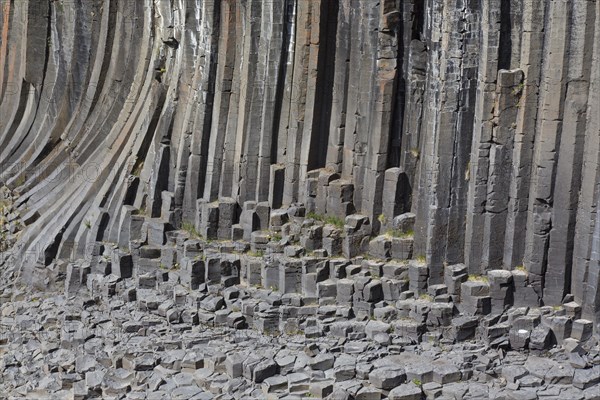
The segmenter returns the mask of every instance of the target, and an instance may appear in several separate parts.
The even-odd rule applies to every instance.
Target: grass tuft
[[[489,281],[488,276],[478,275],[471,274],[473,275],[469,275],[468,278],[469,281],[480,282],[488,283]]]
[[[390,230],[386,231],[385,235],[389,237],[393,237],[405,239],[412,238],[414,237],[414,231],[412,230],[406,231],[408,232],[403,232],[399,230],[391,229],[393,230]]]
[[[336,228],[343,229],[343,228],[345,224],[344,220],[338,217],[334,216],[327,216],[318,214],[313,212],[309,212],[306,216],[308,218],[313,219],[317,221],[323,222],[325,224],[332,225],[336,227]]]
[[[184,222],[182,225],[182,229],[188,233],[189,233],[191,237],[198,239],[202,236],[197,232],[197,231],[194,224],[192,224],[188,222]]]
[[[422,264],[425,264],[426,262],[426,256],[424,255],[417,255],[415,258],[416,261]]]
[[[419,299],[426,301],[432,302],[431,301],[433,300],[432,296],[431,296],[428,294],[421,294],[419,297]]]

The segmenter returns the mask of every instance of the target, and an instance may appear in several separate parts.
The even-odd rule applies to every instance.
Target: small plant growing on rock
[[[280,233],[276,232],[271,235],[272,240],[278,242],[282,240],[282,235]]]
[[[306,218],[309,219],[313,219],[317,221],[321,221],[323,217],[321,215],[314,213],[316,212],[311,211],[306,214]]]
[[[379,222],[384,225],[387,223],[387,219],[384,214],[380,214],[377,219],[378,219]]]
[[[333,216],[329,216],[325,218],[325,223],[331,225],[335,226],[337,228],[341,229],[344,227],[345,223],[341,218]]]
[[[335,216],[326,216],[318,214],[313,212],[308,212],[310,213],[307,213],[306,217],[323,223],[335,226],[336,228],[343,229],[345,223],[343,219]]]
[[[514,87],[513,86],[512,93],[513,95],[517,96],[521,94],[525,86],[523,82],[520,83]]]
[[[142,162],[138,162],[140,163],[136,163],[132,171],[132,175],[138,177],[140,177],[141,172],[143,168],[144,163]]]
[[[18,188],[19,187],[25,184],[26,180],[26,179],[24,175],[20,175],[15,182],[15,184]]]
[[[85,220],[84,223],[84,225],[88,230],[91,229],[91,222],[89,220]]]
[[[474,275],[469,275],[468,278],[469,281],[480,282],[488,283],[489,281],[489,279],[485,276],[480,275],[476,275],[472,274]]]
[[[389,237],[393,237],[405,239],[412,238],[414,237],[414,231],[412,230],[406,231],[408,232],[403,232],[399,230],[391,229],[393,230],[390,230],[386,231],[385,235]]]
[[[262,258],[264,255],[264,251],[260,250],[255,250],[257,251],[250,251],[246,254],[248,254],[248,256]]]
[[[423,255],[417,255],[415,259],[418,262],[422,264],[425,264],[426,262],[426,257]]]
[[[418,386],[422,386],[422,383],[419,379],[415,378],[411,381],[416,385]]]
[[[189,222],[184,222],[182,225],[182,229],[188,233],[189,233],[191,237],[196,238],[200,238],[201,235],[198,233],[194,225],[195,224],[187,223]]]
[[[527,271],[524,265],[522,264],[520,265],[519,265],[514,268],[515,270],[523,272],[527,272]]]
[[[465,178],[464,178],[467,182],[470,178],[471,164],[471,162],[469,161],[465,170]]]
[[[421,294],[419,297],[419,299],[426,301],[430,301],[430,302],[434,299],[428,294]]]

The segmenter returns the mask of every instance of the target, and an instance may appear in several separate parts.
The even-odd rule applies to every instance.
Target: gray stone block
[[[111,273],[121,278],[131,278],[133,275],[133,260],[131,255],[123,252],[117,249],[112,252],[111,259]]]

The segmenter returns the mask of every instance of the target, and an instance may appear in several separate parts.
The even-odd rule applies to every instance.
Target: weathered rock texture
[[[357,232],[382,233],[392,228],[395,215],[415,213],[414,248],[396,250],[413,257],[426,257],[428,286],[446,282],[444,266],[465,263],[469,274],[525,266],[528,283],[516,282],[533,291],[542,305],[558,305],[569,292],[582,307],[582,317],[600,321],[600,2],[595,0],[380,0],[235,0],[77,1],[3,0],[0,6],[0,181],[19,194],[15,207],[25,227],[16,238],[12,261],[26,282],[36,281],[53,259],[97,256],[99,243],[116,243],[125,254],[112,260],[127,275],[131,264],[132,243],[138,239],[157,246],[165,244],[170,230],[191,227],[205,237],[224,239],[253,238],[253,246],[264,244],[256,232],[268,228],[269,210],[302,203],[308,211],[341,217],[355,213],[365,215],[343,238],[332,231],[312,232],[303,246],[328,247],[350,252],[366,250],[367,244]]]

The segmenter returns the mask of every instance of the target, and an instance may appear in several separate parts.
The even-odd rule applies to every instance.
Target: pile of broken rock
[[[446,266],[437,284],[422,258],[410,259],[410,223],[402,228],[403,232],[370,237],[368,218],[354,215],[347,217],[343,228],[306,216],[296,208],[286,213],[270,212],[266,229],[250,231],[249,240],[207,240],[194,232],[169,230],[155,220],[143,220],[141,237],[131,239],[128,250],[105,242],[92,245],[87,259],[70,262],[57,261],[44,270],[49,288],[43,291],[17,286],[5,287],[1,295],[0,390],[7,398],[224,399],[300,399],[304,398],[353,399],[600,399],[600,349],[590,321],[581,318],[581,307],[568,296],[560,307],[538,307],[524,271],[490,271],[484,276],[469,276],[464,265]],[[395,239],[403,240],[404,257],[393,256]],[[402,216],[404,225],[411,215]]]

